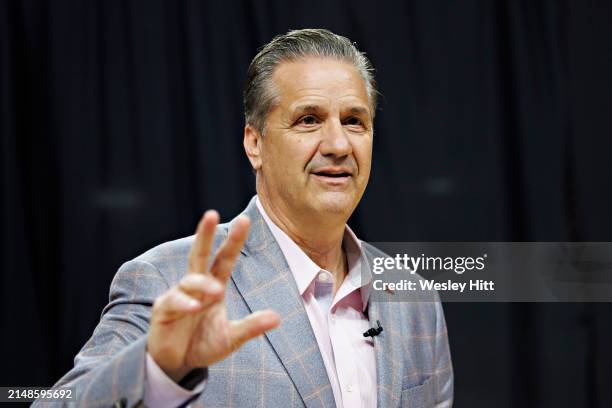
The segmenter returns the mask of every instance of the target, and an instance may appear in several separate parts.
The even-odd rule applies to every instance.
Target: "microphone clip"
[[[374,327],[369,329],[365,332],[363,334],[364,337],[372,337],[372,338],[379,335],[383,331],[383,327],[381,325],[379,320],[376,321],[378,327],[374,328]]]

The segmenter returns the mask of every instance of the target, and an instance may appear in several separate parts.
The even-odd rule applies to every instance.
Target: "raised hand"
[[[280,317],[274,312],[269,310],[256,312],[240,320],[228,321],[224,301],[225,287],[241,249],[247,237],[250,223],[248,217],[240,216],[236,221],[226,240],[216,253],[210,269],[208,267],[216,227],[219,221],[219,214],[212,209],[204,214],[197,228],[195,240],[190,251],[187,275],[176,285],[157,298],[154,302],[147,342],[147,350],[163,371],[171,378],[177,382],[194,368],[206,367],[223,359],[236,350],[245,342],[264,333],[280,324]]]

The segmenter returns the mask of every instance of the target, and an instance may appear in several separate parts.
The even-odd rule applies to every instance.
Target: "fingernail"
[[[200,303],[197,301],[193,299],[189,299],[188,302],[188,307],[191,308],[196,308],[200,306]]]
[[[217,211],[213,209],[208,209],[204,214],[204,216],[210,216],[219,217],[219,215]]]

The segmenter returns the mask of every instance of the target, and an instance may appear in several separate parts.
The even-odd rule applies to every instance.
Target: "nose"
[[[320,151],[323,156],[346,157],[352,152],[352,147],[350,142],[340,121],[336,119],[337,120],[328,120],[322,130],[322,140],[320,146]]]

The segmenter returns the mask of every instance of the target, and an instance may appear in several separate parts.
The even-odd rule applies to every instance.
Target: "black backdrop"
[[[367,192],[351,223],[363,239],[377,241],[612,241],[610,162],[612,119],[612,4],[602,1],[443,1],[417,0],[401,2],[263,1],[254,2],[146,1],[74,1],[2,1],[0,8],[0,101],[2,201],[1,286],[1,385],[50,385],[70,368],[72,358],[91,333],[107,297],[109,285],[118,265],[157,243],[190,234],[203,210],[217,207],[225,221],[242,209],[254,191],[253,178],[243,152],[241,92],[245,70],[257,47],[290,28],[325,27],[350,37],[372,57],[383,96],[376,123],[373,175]],[[612,407],[611,304],[449,304],[445,305],[456,377],[456,407],[564,406]]]

